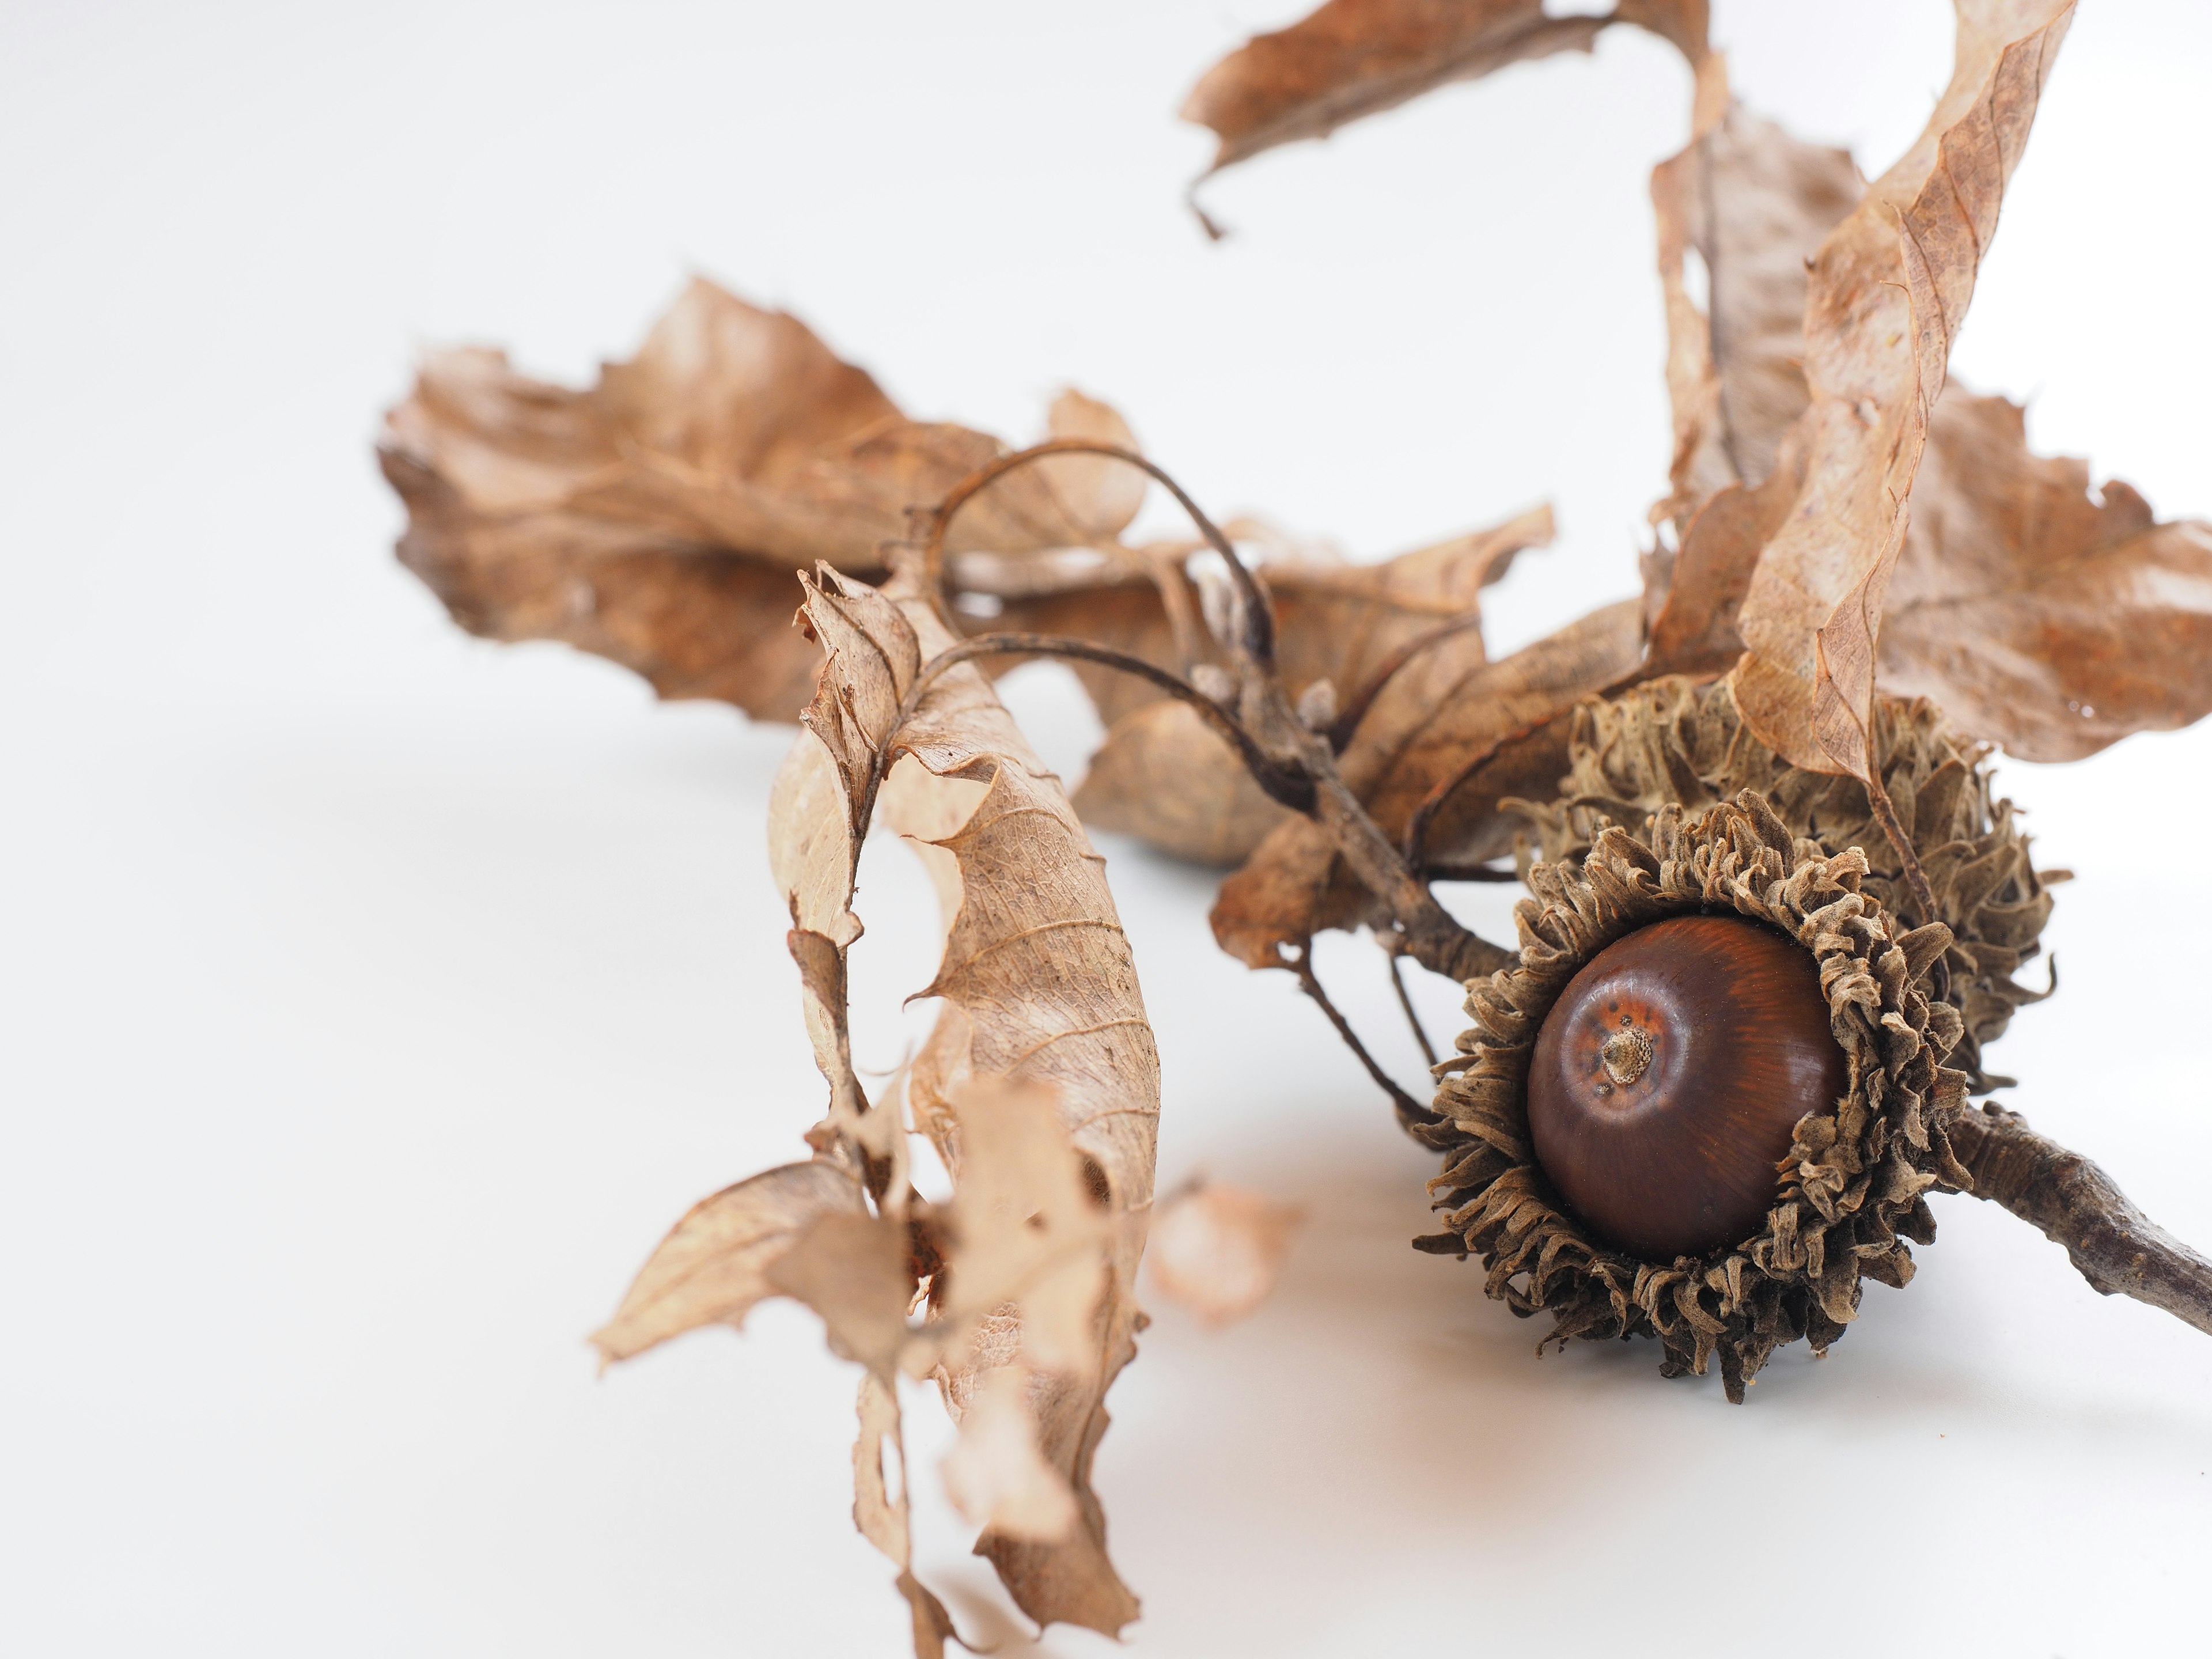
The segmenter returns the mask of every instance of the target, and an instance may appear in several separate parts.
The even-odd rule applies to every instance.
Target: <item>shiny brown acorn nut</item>
[[[1650,1261],[1705,1254],[1755,1235],[1778,1196],[1779,1162],[1791,1151],[1794,1125],[1808,1113],[1831,1111],[1850,1083],[1846,1057],[1832,1033],[1830,1010],[1812,954],[1780,933],[1737,915],[1696,915],[1662,920],[1626,936],[1598,953],[1571,981],[1537,1033],[1528,1080],[1528,1119],[1536,1159],[1559,1194],[1602,1239]]]

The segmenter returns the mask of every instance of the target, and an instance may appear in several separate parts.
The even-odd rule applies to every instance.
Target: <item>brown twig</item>
[[[1317,787],[1314,817],[1327,830],[1354,875],[1390,910],[1402,951],[1432,971],[1462,982],[1493,973],[1515,959],[1514,954],[1483,939],[1453,918],[1407,863],[1337,772],[1325,738],[1312,734],[1313,745],[1321,752],[1309,761]]]
[[[921,557],[923,579],[941,591],[944,548],[949,526],[962,505],[1010,471],[1056,455],[1095,454],[1121,460],[1160,483],[1180,504],[1209,545],[1224,558],[1239,595],[1240,625],[1231,646],[1240,693],[1234,720],[1183,681],[1143,660],[1076,639],[1054,641],[1052,651],[1127,669],[1208,712],[1265,790],[1312,817],[1328,833],[1352,872],[1387,908],[1396,928],[1400,947],[1425,968],[1462,981],[1491,973],[1512,960],[1512,954],[1480,938],[1452,917],[1411,869],[1340,775],[1328,737],[1308,729],[1290,701],[1275,665],[1273,611],[1263,585],[1239,560],[1228,538],[1165,471],[1130,450],[1087,439],[1056,440],[998,459],[960,482],[936,508]],[[965,645],[969,656],[998,647],[984,642],[1048,636],[977,635]],[[924,672],[928,678],[962,658],[955,649]],[[926,680],[908,693],[902,720],[916,706]]]
[[[1940,920],[1934,894],[1911,842],[1896,815],[1893,803],[1881,780],[1879,765],[1870,764],[1864,783],[1874,817],[1900,859],[1904,880],[1919,912],[1917,923],[1924,924]]]
[[[1455,864],[1447,861],[1430,861],[1424,866],[1422,874],[1430,881],[1500,884],[1518,883],[1522,878],[1516,869],[1500,868],[1488,863]]]
[[[1413,1006],[1402,971],[1402,958],[1399,953],[1386,951],[1391,979],[1400,1006],[1425,1063],[1432,1071],[1438,1062],[1438,1056]]]
[[[1091,454],[1117,459],[1144,471],[1173,496],[1208,544],[1225,561],[1242,601],[1243,626],[1238,644],[1258,664],[1272,671],[1275,654],[1273,611],[1254,577],[1237,555],[1231,541],[1169,473],[1146,458],[1121,447],[1086,439],[1054,439],[997,459],[958,483],[936,507],[922,554],[922,574],[933,590],[941,592],[945,541],[952,520],[965,503],[1000,478],[1041,460],[1060,455]]]
[[[1305,994],[1318,1006],[1376,1084],[1391,1098],[1401,1127],[1410,1132],[1416,1127],[1431,1126],[1441,1121],[1437,1115],[1422,1106],[1375,1061],[1347,1020],[1328,997],[1312,968],[1310,943],[1298,948],[1286,962]]]
[[[1255,781],[1272,798],[1297,811],[1310,812],[1315,800],[1312,781],[1278,763],[1262,750],[1247,730],[1217,703],[1177,676],[1134,655],[1076,637],[1011,632],[974,635],[945,650],[923,666],[902,702],[893,729],[903,726],[918,708],[922,696],[942,673],[958,664],[985,655],[1026,654],[1079,659],[1097,663],[1145,679],[1194,708],[1236,750]]]
[[[2031,1130],[2021,1116],[1991,1104],[1978,1110],[1962,1106],[1946,1121],[1954,1154],[1973,1178],[1972,1194],[2014,1212],[2063,1247],[2081,1275],[2102,1295],[2124,1294],[2162,1310],[2201,1330],[2212,1334],[2212,1261],[2150,1221],[2095,1163]]]

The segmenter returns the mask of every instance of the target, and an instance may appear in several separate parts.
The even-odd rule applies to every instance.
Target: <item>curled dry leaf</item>
[[[387,415],[379,459],[410,514],[398,554],[471,631],[504,640],[555,638],[623,663],[647,678],[664,697],[719,697],[763,718],[791,720],[811,695],[819,655],[790,630],[795,570],[822,559],[864,578],[883,574],[882,544],[904,534],[910,507],[929,505],[1001,449],[996,440],[963,427],[908,420],[866,372],[839,359],[796,318],[754,307],[704,280],[694,281],[629,362],[606,365],[596,386],[580,392],[518,374],[495,350],[446,350],[427,357],[410,396]],[[955,550],[1018,567],[1026,556],[1111,540],[1137,512],[1142,477],[1090,458],[1067,457],[1009,480],[961,518]],[[1106,405],[1070,392],[1053,408],[1054,434],[1129,443],[1127,427]]]
[[[2003,191],[2019,159],[2072,7],[2046,0],[1961,0],[1954,76],[1921,137],[1821,245],[1808,280],[1805,334],[1809,405],[1801,420],[1806,477],[1786,520],[1760,557],[1738,621],[1749,651],[1733,675],[1736,699],[1754,733],[1796,765],[1868,778],[1877,640],[1885,595],[1904,541],[1905,506],[1927,437],[1929,411],[1944,385],[1950,344],[1970,301],[1981,257],[1995,232]]]
[[[2021,409],[2002,398],[1974,398],[1954,381],[1936,405],[1911,503],[1911,519],[1885,600],[1878,662],[1881,684],[1890,694],[1928,696],[1961,725],[2026,760],[2080,759],[2134,732],[2185,726],[2212,708],[2212,528],[2200,523],[2158,523],[2139,493],[2115,480],[2092,498],[2087,465],[2075,459],[2036,457],[2027,448]],[[1803,483],[1797,434],[1791,434],[1777,471],[1755,490],[1731,483],[1714,495],[1690,521],[1652,636],[1647,674],[1723,672],[1744,648],[1735,616],[1763,550],[1782,528]]]
[[[1105,1425],[1103,1395],[1133,1352],[1135,1271],[1150,1193],[1158,1100],[1158,1061],[1128,951],[1098,861],[1057,783],[1028,747],[979,670],[962,665],[933,680],[902,725],[896,718],[921,662],[956,641],[933,604],[901,582],[880,593],[824,568],[808,589],[807,617],[831,654],[793,769],[837,774],[846,804],[843,836],[864,830],[867,782],[899,763],[899,783],[882,802],[890,823],[923,840],[949,915],[945,962],[927,992],[946,1001],[937,1027],[908,1074],[908,1101],[956,1179],[955,1243],[945,1315],[992,1334],[937,1360],[948,1403],[961,1410],[977,1375],[1021,1353],[1050,1377],[1040,1392],[1039,1444],[1073,1494],[1083,1524],[1056,1540],[988,1530],[980,1544],[1030,1615],[1116,1631],[1137,1609],[1103,1553],[1103,1516],[1089,1488],[1089,1463]],[[816,832],[795,790],[777,816],[778,867],[799,918],[815,863],[807,854]],[[962,1107],[975,1079],[1007,1079],[1052,1091],[1054,1115],[984,1097]],[[1044,1216],[1057,1255],[1049,1274],[1020,1255],[1030,1216]],[[823,968],[809,975],[811,995],[842,991],[842,976],[817,949]],[[838,1033],[816,1047],[848,1077]],[[1015,1192],[1029,1194],[1011,1237],[1003,1211]],[[1113,1227],[1085,1232],[1092,1202]],[[1021,1317],[1010,1322],[1003,1304],[1018,1288]],[[1107,1291],[1098,1294],[1100,1250],[1107,1255]],[[836,897],[849,901],[849,873]]]
[[[913,1252],[906,1230],[883,1215],[836,1213],[821,1216],[769,1267],[767,1276],[774,1290],[810,1305],[823,1320],[830,1346],[840,1357],[860,1363],[878,1376],[890,1378],[908,1355],[915,1340],[906,1319],[917,1285]]]
[[[1340,761],[1344,775],[1384,830],[1401,836],[1431,797],[1463,777],[1470,763],[1514,736],[1541,726],[1580,697],[1608,684],[1634,667],[1642,654],[1641,602],[1628,600],[1598,610],[1498,662],[1470,661],[1448,641],[1409,663],[1374,700]],[[1469,844],[1456,813],[1437,820],[1423,849],[1439,860],[1494,856],[1506,848]]]
[[[1278,627],[1277,667],[1294,699],[1325,678],[1346,698],[1352,697],[1399,663],[1409,650],[1451,639],[1461,651],[1481,651],[1480,592],[1505,576],[1520,553],[1550,544],[1556,532],[1553,509],[1545,503],[1496,525],[1369,565],[1355,565],[1311,556],[1264,559],[1258,568],[1273,601]]]
[[[1645,676],[1729,671],[1744,649],[1736,618],[1760,553],[1784,522],[1803,483],[1803,442],[1784,443],[1810,401],[1803,369],[1807,271],[1823,241],[1860,202],[1865,188],[1848,153],[1805,143],[1733,103],[1716,119],[1700,125],[1688,147],[1654,168],[1651,187],[1668,326],[1667,378],[1675,431],[1670,495],[1653,507],[1653,520],[1673,522],[1677,550],[1645,555],[1646,607],[1651,621]],[[1692,260],[1704,272],[1705,303],[1691,293]]]
[[[805,584],[805,620],[828,660],[771,801],[770,864],[789,903],[806,1024],[830,1093],[830,1111],[809,1134],[817,1161],[763,1175],[699,1206],[657,1251],[600,1342],[617,1358],[702,1323],[733,1320],[770,1290],[800,1298],[823,1316],[833,1347],[868,1367],[855,1459],[856,1519],[899,1569],[898,1584],[913,1606],[918,1652],[933,1656],[951,1628],[940,1605],[913,1577],[904,1480],[894,1498],[884,1462],[901,1454],[895,1377],[936,1374],[950,1407],[975,1424],[957,1464],[969,1496],[988,1492],[991,1522],[979,1544],[1030,1616],[1116,1632],[1137,1610],[1104,1553],[1104,1516],[1088,1484],[1109,1386],[1134,1352],[1134,1278],[1151,1199],[1159,1072],[1132,962],[1097,860],[1065,798],[972,664],[942,672],[915,696],[924,665],[956,639],[933,604],[901,578],[881,592],[823,566]],[[927,1206],[907,1185],[904,1128],[890,1105],[871,1103],[851,1063],[845,955],[861,931],[851,908],[859,851],[879,797],[886,820],[917,837],[947,906],[946,956],[927,994],[946,1005],[908,1081],[910,1103],[956,1182],[949,1206]],[[928,1278],[930,1319],[917,1328],[908,1316],[922,1278]]]
[[[984,434],[906,419],[864,371],[841,361],[801,323],[696,281],[628,363],[608,365],[595,388],[576,392],[519,375],[496,351],[455,350],[429,356],[410,397],[389,414],[379,457],[410,512],[399,556],[471,630],[505,640],[555,638],[624,663],[670,697],[714,697],[768,719],[793,719],[812,695],[820,653],[790,626],[797,568],[820,560],[863,580],[883,578],[884,545],[1001,446]],[[1140,472],[1105,456],[1063,455],[1002,479],[958,516],[947,551],[962,625],[1079,635],[1182,672],[1214,656],[1184,564],[1194,544],[1128,548],[1117,539],[1140,507],[1148,483]],[[1346,688],[1417,633],[1475,610],[1477,592],[1551,529],[1541,512],[1370,568],[1279,556],[1273,567],[1284,666],[1301,687],[1327,675]],[[1280,816],[1209,732],[1158,711],[1115,738],[1089,802],[1106,823],[1185,856],[1234,864]],[[1109,404],[1068,390],[1050,406],[1049,433],[1136,448],[1127,424]],[[1087,665],[1077,668],[1110,730],[1158,696],[1143,682]],[[1202,769],[1204,781],[1185,805],[1157,816],[1149,791],[1117,786],[1162,761]]]
[[[958,1158],[946,1267],[932,1287],[939,1345],[927,1358],[961,1431],[944,1473],[955,1509],[985,1528],[977,1552],[991,1556],[1028,1612],[1041,1620],[1087,1614],[1086,1625],[1134,1617],[1134,1603],[1096,1547],[1104,1525],[1088,1483],[1088,1455],[1067,1458],[1086,1431],[1103,1431],[1102,1367],[1109,1362],[1115,1309],[1105,1297],[1112,1249],[1142,1218],[1115,1211],[1091,1173],[1098,1169],[1071,1144],[1055,1087],[967,1081],[938,1116],[940,1148]]]
[[[958,1158],[956,1194],[943,1225],[949,1242],[945,1267],[932,1285],[933,1346],[908,1348],[908,1370],[933,1371],[961,1426],[960,1440],[943,1467],[949,1493],[963,1513],[987,1528],[980,1552],[993,1555],[1032,1616],[1067,1618],[1078,1608],[1097,1617],[1133,1617],[1134,1610],[1085,1530],[1103,1525],[1087,1486],[1079,1500],[1070,1460],[1047,1456],[1043,1441],[1066,1439],[1070,1417],[1085,1429],[1097,1407],[1110,1310],[1104,1297],[1112,1246],[1137,1218],[1113,1211],[1086,1176],[1093,1168],[1071,1143],[1054,1090],[1031,1083],[967,1080],[947,1104],[939,1145]],[[1039,1571],[1091,1582],[1058,1585],[1060,1601],[1031,1579]]]
[[[1103,1295],[1104,1255],[1118,1229],[1108,1196],[1097,1191],[1068,1134],[1059,1091],[1034,1084],[973,1079],[963,1082],[940,1123],[942,1145],[957,1158],[947,1271],[931,1299],[951,1338],[941,1371],[960,1405],[981,1373],[1010,1361],[1004,1345],[1012,1337],[1025,1365],[1084,1383],[1095,1378],[1102,1350],[1097,1324]],[[1006,1310],[1018,1304],[1022,1313],[1018,1328],[1005,1322]]]
[[[1134,1352],[1136,1272],[1151,1198],[1158,1106],[1158,1063],[1131,957],[1098,859],[1058,782],[1036,757],[977,669],[963,664],[933,681],[894,746],[914,763],[884,802],[887,821],[927,847],[949,923],[944,963],[928,991],[947,1005],[908,1074],[908,1094],[916,1126],[930,1136],[957,1183],[975,1152],[955,1100],[969,1078],[1003,1078],[1052,1090],[1062,1139],[1073,1149],[1084,1188],[1115,1222],[1107,1239],[1109,1279],[1091,1327],[1087,1370],[1066,1375],[1041,1401],[1040,1446],[1073,1491],[1084,1524],[1055,1543],[987,1531],[977,1549],[992,1559],[1018,1604],[1040,1623],[1061,1620],[1112,1632],[1135,1616],[1137,1605],[1105,1556],[1103,1517],[1088,1482],[1091,1461],[1107,1421],[1103,1396]],[[930,603],[895,585],[902,612],[931,656],[957,640]],[[947,1401],[958,1409],[970,1374],[988,1368],[988,1350],[943,1374]]]
[[[831,1217],[866,1220],[866,1206],[858,1182],[834,1164],[818,1160],[772,1169],[732,1186],[695,1206],[671,1231],[632,1285],[613,1318],[591,1338],[606,1364],[628,1359],[677,1334],[716,1322],[740,1328],[751,1308],[779,1288],[769,1278],[780,1261],[817,1222]]]
[[[1877,667],[1887,690],[1933,698],[1964,726],[2032,760],[2076,759],[2133,731],[2185,726],[2212,708],[2207,673],[2206,532],[2198,525],[2157,524],[2136,492],[2116,483],[2092,500],[2086,465],[2028,452],[2019,410],[2002,398],[1978,398],[1948,380],[1931,411],[1897,564],[1883,600]],[[1846,154],[1804,143],[1738,108],[1653,173],[1677,437],[1673,495],[1656,510],[1681,527],[1681,552],[1659,575],[1649,672],[1720,672],[1743,650],[1735,617],[1763,549],[1784,528],[1803,488],[1804,433],[1784,455],[1784,438],[1810,402],[1802,368],[1808,264],[1864,191]],[[1683,270],[1693,250],[1707,269],[1708,308],[1691,303]]]
[[[1261,1194],[1232,1186],[1199,1182],[1179,1190],[1160,1203],[1152,1224],[1147,1261],[1152,1284],[1159,1294],[1187,1308],[1210,1326],[1225,1326],[1251,1315],[1273,1292],[1294,1233],[1305,1217],[1303,1206],[1279,1203]]]
[[[1679,673],[1702,677],[1727,672],[1744,651],[1737,617],[1761,553],[1785,520],[1803,480],[1802,452],[1793,434],[1783,445],[1771,472],[1756,485],[1729,482],[1706,498],[1686,522],[1678,551],[1647,588],[1646,607],[1654,605],[1643,678]]]
[[[1599,32],[1613,22],[1634,22],[1671,39],[1697,62],[1705,58],[1706,6],[1703,0],[1628,0],[1608,15],[1550,15],[1541,0],[1332,0],[1285,29],[1257,36],[1214,65],[1193,88],[1182,109],[1183,118],[1213,130],[1219,141],[1211,170],[1216,171],[1285,143],[1324,137],[1351,121],[1391,108],[1448,82],[1479,78],[1509,65],[1565,51],[1589,51]]]

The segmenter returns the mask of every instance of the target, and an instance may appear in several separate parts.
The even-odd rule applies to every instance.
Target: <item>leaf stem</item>
[[[1376,1084],[1391,1098],[1401,1125],[1409,1132],[1442,1121],[1437,1114],[1423,1107],[1380,1066],[1361,1042],[1347,1019],[1330,1000],[1312,969],[1310,942],[1298,947],[1285,961],[1305,994],[1316,1003]]]
[[[1413,1036],[1428,1066],[1433,1069],[1438,1062],[1438,1057],[1413,1006],[1402,971],[1402,957],[1397,952],[1386,952],[1393,987]]]
[[[1134,673],[1193,707],[1230,741],[1256,781],[1271,797],[1312,817],[1328,835],[1352,872],[1388,912],[1396,929],[1396,948],[1431,970],[1462,981],[1491,974],[1514,957],[1462,926],[1441,904],[1341,777],[1329,736],[1308,728],[1291,703],[1276,666],[1273,610],[1262,583],[1241,562],[1227,537],[1169,474],[1146,458],[1115,445],[1084,439],[1060,439],[1000,458],[961,482],[935,509],[920,560],[925,586],[941,593],[945,539],[952,518],[967,501],[1016,469],[1058,455],[1102,455],[1137,467],[1170,492],[1211,547],[1224,558],[1239,595],[1237,638],[1230,641],[1240,692],[1235,716],[1176,675],[1133,655],[1074,637],[1007,633],[975,635],[926,664],[897,712],[900,725],[913,716],[927,688],[946,669],[978,655],[1020,652],[1076,658]],[[885,757],[879,752],[875,762],[878,787]]]
[[[1255,662],[1273,672],[1275,641],[1273,611],[1251,572],[1242,563],[1231,541],[1168,472],[1143,456],[1121,447],[1091,439],[1054,439],[995,459],[956,484],[935,509],[922,556],[922,574],[933,591],[941,591],[945,541],[952,520],[963,506],[1000,478],[1038,461],[1061,455],[1090,454],[1116,459],[1144,471],[1173,496],[1213,550],[1224,559],[1242,602],[1242,636],[1238,643]]]
[[[1273,761],[1260,747],[1250,733],[1220,706],[1179,677],[1133,654],[1073,636],[1008,632],[974,635],[947,649],[923,666],[902,702],[893,730],[902,727],[918,708],[921,697],[941,674],[952,667],[981,656],[1019,654],[1073,659],[1097,663],[1145,679],[1193,708],[1234,747],[1256,783],[1274,799],[1300,812],[1311,812],[1316,797],[1312,780]]]
[[[1893,805],[1881,778],[1879,764],[1869,764],[1864,784],[1874,816],[1901,860],[1903,878],[1919,912],[1916,922],[1922,925],[1940,920],[1934,894],[1911,842],[1895,812]]]

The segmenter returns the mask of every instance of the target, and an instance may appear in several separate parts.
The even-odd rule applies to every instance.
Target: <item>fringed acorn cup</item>
[[[1936,916],[1907,921],[1902,873],[1857,782],[1790,768],[1743,729],[1725,686],[1668,679],[1578,709],[1561,799],[1521,805],[1541,848],[1524,874],[1534,896],[1518,905],[1519,961],[1468,988],[1471,1019],[1434,1102],[1442,1120],[1420,1135],[1446,1155],[1431,1194],[1447,1230],[1420,1248],[1482,1259],[1488,1292],[1523,1316],[1550,1312],[1553,1339],[1656,1336],[1663,1375],[1705,1374],[1714,1358],[1735,1402],[1777,1347],[1802,1338],[1823,1353],[1857,1315],[1864,1277],[1902,1287],[1914,1272],[1909,1245],[1936,1236],[1927,1194],[1973,1187],[1946,1130],[1970,1094],[1989,1089],[1979,1054],[2031,994],[2010,976],[2033,952],[2051,903],[2005,802],[1991,803],[1983,748],[1955,738],[1925,702],[1883,707],[1876,747],[1890,794],[1936,897]]]

